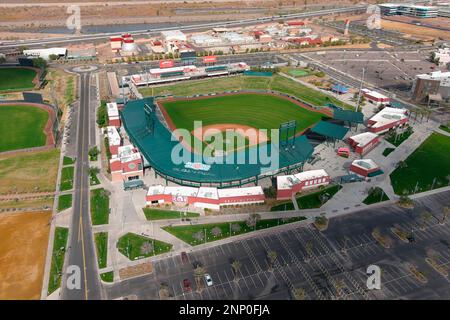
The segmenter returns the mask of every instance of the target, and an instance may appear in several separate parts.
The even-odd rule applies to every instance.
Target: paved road
[[[75,265],[79,267],[81,271],[81,288],[69,290],[66,285],[67,274],[63,278],[61,288],[61,299],[68,300],[78,300],[101,299],[101,290],[95,253],[89,210],[89,185],[88,174],[89,164],[88,160],[89,138],[89,133],[90,83],[91,76],[89,72],[80,74],[80,102],[79,106],[76,145],[76,168],[74,197],[72,223],[71,221],[68,254],[65,265],[66,271],[69,266]]]
[[[174,299],[215,299],[219,300],[242,299],[292,299],[291,288],[303,288],[308,299],[450,299],[450,286],[448,278],[439,274],[425,262],[425,258],[433,249],[438,262],[442,266],[448,266],[450,262],[450,222],[439,224],[437,220],[442,219],[442,207],[450,205],[450,192],[447,191],[417,199],[415,209],[404,209],[391,205],[367,209],[357,213],[333,218],[328,229],[324,232],[319,232],[310,226],[288,225],[257,235],[251,235],[247,238],[208,248],[188,252],[189,263],[182,264],[179,255],[154,261],[154,270],[153,274],[124,281],[105,288],[107,299],[136,295],[138,299],[159,299],[158,293],[161,283],[166,284]],[[214,285],[199,293],[195,292],[195,282],[193,268],[193,263],[200,263],[213,278]],[[382,269],[381,290],[369,291],[366,287],[367,276],[366,269],[371,264],[377,264]],[[412,243],[404,243],[393,235],[389,228],[395,225],[408,232],[412,230],[416,241]],[[374,228],[379,228],[381,233],[392,238],[392,248],[386,249],[377,243],[371,235]],[[412,274],[409,268],[410,264],[415,266],[428,278],[426,283],[419,282]],[[277,262],[271,272],[266,259],[269,250],[277,251]],[[239,281],[235,281],[230,262],[235,259],[241,262]],[[193,286],[193,292],[183,292],[182,280],[188,278]],[[422,221],[421,214],[425,209],[433,214],[429,221]]]
[[[158,28],[150,30],[141,30],[130,32],[134,37],[152,35],[156,35],[165,30],[173,30],[177,29],[191,32],[207,30],[216,27],[226,26],[227,27],[235,27],[249,25],[257,23],[266,23],[272,21],[281,21],[287,19],[303,18],[320,16],[338,13],[365,11],[367,5],[358,5],[356,6],[332,9],[328,9],[309,12],[290,14],[273,17],[265,17],[250,19],[245,19],[230,21],[223,21],[191,25],[167,27],[163,28]],[[0,48],[0,50],[7,49],[13,49],[21,46],[25,46],[32,48],[42,47],[44,45],[62,45],[75,42],[78,43],[85,41],[90,41],[90,42],[98,40],[104,41],[106,37],[118,34],[119,32],[115,32],[113,33],[104,33],[92,35],[74,36],[69,36],[44,40],[8,41],[4,41],[3,45]]]

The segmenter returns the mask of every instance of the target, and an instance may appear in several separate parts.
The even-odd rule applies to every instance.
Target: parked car
[[[181,259],[183,264],[187,263],[188,261],[188,257],[186,252],[181,252]]]
[[[192,291],[189,279],[188,280],[187,278],[183,280],[183,291],[186,292],[190,292]]]
[[[209,274],[205,274],[204,279],[205,277],[205,281],[208,287],[209,287],[213,285],[213,281],[210,275]]]

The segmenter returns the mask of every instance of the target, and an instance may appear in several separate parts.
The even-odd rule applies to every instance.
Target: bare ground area
[[[382,28],[390,30],[393,30],[401,32],[414,38],[425,40],[431,40],[441,38],[441,39],[450,40],[450,31],[446,31],[420,26],[415,25],[407,23],[391,21],[383,19],[381,21]]]
[[[43,211],[41,212],[33,212],[9,214],[0,214],[0,233],[2,236],[2,241],[0,241],[0,300],[15,299],[27,300],[40,298],[45,262],[50,227],[51,211]]]

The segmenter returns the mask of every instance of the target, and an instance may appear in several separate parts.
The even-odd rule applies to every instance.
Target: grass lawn
[[[392,152],[396,149],[394,148],[385,148],[385,149],[382,154],[382,155],[386,157]]]
[[[64,166],[69,165],[73,165],[75,162],[73,158],[66,156],[64,156],[63,159],[63,164]]]
[[[95,243],[96,247],[96,251],[98,263],[99,268],[101,269],[106,267],[107,265],[108,242],[108,233],[106,232],[99,232],[94,234]]]
[[[450,137],[437,133],[433,133],[405,160],[406,166],[404,167],[395,169],[390,175],[391,181],[396,194],[412,194],[417,186],[417,192],[426,191],[435,188],[446,186],[449,184],[448,179],[450,175]]]
[[[180,219],[180,211],[156,209],[148,207],[147,208],[143,208],[143,210],[147,220],[152,220],[171,219]],[[186,215],[184,215],[184,211],[181,211],[181,217],[184,218],[194,218],[199,216],[199,214],[198,213],[190,212],[186,212]]]
[[[184,128],[191,132],[194,128],[194,121],[202,121],[202,126],[227,123],[245,125],[258,129],[278,129],[280,124],[292,120],[297,120],[297,132],[301,131],[321,120],[324,115],[320,113],[305,109],[286,99],[275,96],[260,94],[237,94],[224,96],[207,98],[195,100],[189,100],[167,101],[162,103],[168,114],[177,128]]]
[[[268,219],[257,221],[256,228],[248,227],[245,221],[237,221],[221,223],[209,224],[178,226],[167,226],[162,229],[172,234],[178,238],[191,245],[197,245],[205,243],[204,236],[206,230],[206,242],[210,242],[230,237],[231,236],[239,235],[257,230],[269,228],[279,225],[305,220],[305,217],[296,217],[292,218]],[[220,234],[214,235],[212,230],[216,227],[220,229]],[[201,235],[202,239],[197,238],[196,234]],[[231,230],[229,229],[231,224]]]
[[[0,106],[0,134],[2,138],[0,141],[0,152],[43,146],[46,144],[46,137],[44,133],[44,129],[48,119],[48,114],[45,110],[35,107],[16,105],[8,105],[6,106]]]
[[[289,75],[290,75],[294,77],[303,77],[311,74],[312,72],[308,69],[291,69],[288,71]]]
[[[327,187],[322,190],[312,193],[300,196],[296,198],[299,209],[306,209],[319,208],[336,194],[343,186],[337,185],[333,185]],[[289,201],[272,207],[270,211],[279,211],[294,210],[294,206],[291,201]],[[324,195],[328,195],[328,199],[320,199]]]
[[[115,272],[111,271],[109,272],[108,272],[100,274],[101,280],[105,282],[112,283],[114,280],[114,273]]]
[[[71,207],[72,205],[72,194],[67,194],[59,196],[58,205],[58,211],[62,211]]]
[[[439,128],[442,130],[447,132],[450,133],[450,127],[445,125],[441,125]]]
[[[102,188],[91,190],[91,204],[90,202],[91,214],[92,224],[95,225],[108,224],[109,218],[109,196],[108,191]]]
[[[364,204],[368,205],[376,203],[385,201],[390,200],[388,196],[386,194],[381,188],[377,187],[375,187],[363,201]]]
[[[317,106],[323,106],[327,103],[331,103],[342,106],[342,102],[331,96],[303,85],[286,77],[279,75],[275,75],[271,77],[260,77],[238,76],[184,82],[170,85],[153,88],[153,92],[154,96],[163,95],[190,96],[196,94],[204,94],[214,92],[221,92],[235,90],[257,89],[272,90],[290,94],[304,101]],[[144,96],[148,96],[152,95],[152,88],[142,88],[140,91]],[[344,108],[353,110],[355,108],[345,103]]]
[[[52,149],[52,150],[26,154],[7,158],[0,160],[0,193],[5,193],[47,191],[54,191],[55,189],[59,158],[59,149]]]
[[[413,132],[413,130],[409,127],[410,128],[406,130],[402,133],[397,135],[397,139],[395,136],[395,133],[390,133],[386,134],[385,139],[387,141],[397,147],[411,136]]]
[[[36,71],[30,69],[20,68],[0,68],[0,91],[14,91],[29,90],[34,88],[33,80],[36,76]]]
[[[135,260],[171,251],[172,244],[167,243],[146,237],[132,233],[128,233],[121,237],[117,243],[117,247],[120,252],[130,260]]]
[[[72,166],[70,167],[63,167],[62,170],[61,175],[60,190],[63,191],[69,190],[73,189],[74,169],[74,167]]]
[[[48,294],[50,294],[60,287],[61,278],[61,274],[63,266],[67,243],[68,235],[68,228],[56,227],[55,230],[55,234],[53,246],[51,267],[48,288]]]

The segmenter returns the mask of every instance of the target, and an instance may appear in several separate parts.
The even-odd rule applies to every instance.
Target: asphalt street
[[[306,299],[450,299],[449,279],[439,273],[424,261],[433,252],[440,266],[447,267],[450,263],[450,223],[439,224],[442,217],[442,206],[450,206],[450,192],[446,191],[416,200],[415,209],[405,209],[391,205],[367,209],[356,213],[333,218],[327,230],[321,233],[311,226],[288,225],[259,234],[251,235],[247,238],[208,248],[188,252],[189,263],[183,263],[178,255],[154,261],[152,274],[120,282],[105,288],[107,299],[115,299],[134,295],[139,299],[160,299],[158,294],[161,284],[166,284],[173,299],[188,300],[215,299],[219,300],[260,299],[292,299],[292,288],[304,289]],[[200,263],[212,277],[214,285],[196,293],[194,266]],[[366,285],[367,279],[367,268],[371,264],[381,268],[381,290],[369,290]],[[415,242],[404,243],[389,230],[394,226],[413,233]],[[373,238],[372,233],[375,228],[392,239],[391,247],[386,249]],[[277,261],[271,271],[267,260],[267,253],[270,249],[277,253]],[[236,282],[231,265],[233,259],[242,262]],[[425,283],[418,280],[411,271],[411,266],[415,267],[427,277]],[[189,279],[193,291],[185,292],[182,284],[184,279]],[[421,215],[426,209],[433,217],[427,221],[422,220]]]
[[[89,142],[89,130],[90,100],[91,90],[90,85],[91,73],[81,73],[80,78],[80,101],[79,105],[76,144],[76,165],[74,183],[75,187],[74,191],[73,212],[69,235],[69,244],[65,266],[65,270],[61,285],[61,299],[66,300],[78,300],[101,299],[101,290],[94,245],[89,210],[89,176],[88,172],[89,166],[88,156]],[[66,284],[69,277],[67,271],[70,266],[79,266],[81,279],[79,288],[69,289]]]

